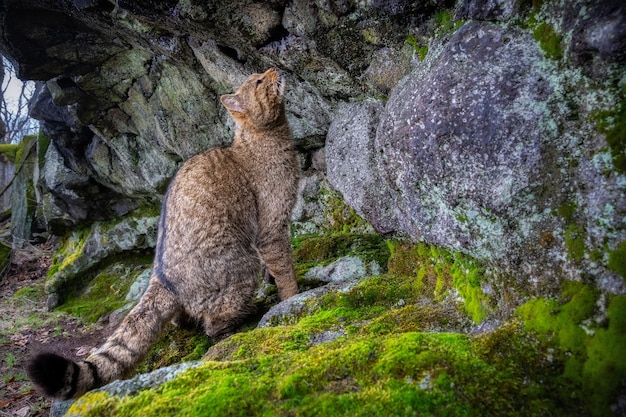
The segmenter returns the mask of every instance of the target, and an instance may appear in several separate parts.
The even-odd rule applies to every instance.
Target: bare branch
[[[33,82],[22,82],[17,79],[14,72],[13,67],[8,60],[2,58],[2,66],[4,70],[4,76],[2,82],[2,93],[0,96],[0,119],[5,128],[4,134],[0,136],[0,143],[16,143],[20,141],[24,135],[36,133],[38,130],[38,122],[28,116],[28,108],[29,102],[35,91],[35,87]]]

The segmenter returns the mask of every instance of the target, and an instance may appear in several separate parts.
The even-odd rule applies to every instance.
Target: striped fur
[[[296,196],[299,168],[284,110],[283,96],[284,82],[276,70],[271,69],[263,74],[254,74],[233,94],[222,96],[221,101],[236,121],[237,127],[231,147],[211,149],[189,159],[181,168],[173,180],[164,198],[159,226],[153,271],[148,288],[140,301],[98,351],[84,361],[74,362],[52,353],[42,353],[34,356],[27,365],[27,371],[32,381],[45,395],[62,399],[75,398],[92,389],[129,375],[141,360],[168,321],[182,322],[184,317],[203,324],[208,336],[215,338],[228,332],[254,309],[252,299],[258,285],[261,266],[265,268],[264,276],[273,278],[283,299],[296,294],[297,288],[289,238],[289,220]]]

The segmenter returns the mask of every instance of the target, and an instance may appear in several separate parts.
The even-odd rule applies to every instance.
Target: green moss
[[[386,266],[389,256],[389,249],[384,239],[378,235],[374,234],[333,233],[322,235],[303,235],[293,240],[294,253],[294,261],[296,265],[296,269],[299,276],[303,276],[310,267],[320,264],[328,264],[338,258],[351,255],[358,256],[362,259],[368,262],[374,261],[383,268]]]
[[[626,280],[626,241],[622,241],[620,245],[614,250],[609,253],[608,268],[613,271],[618,273],[622,278]]]
[[[14,163],[16,159],[16,154],[19,147],[19,145],[17,144],[0,144],[0,153],[4,154],[9,160],[9,161]]]
[[[561,43],[562,41],[562,36],[556,33],[553,27],[544,22],[536,26],[533,32],[533,36],[539,43],[542,49],[545,53],[547,57],[557,60],[561,59],[563,55],[563,51]]]
[[[369,336],[357,335],[302,349],[279,352],[265,349],[268,334],[272,332],[284,336],[289,332],[300,333],[296,328],[278,330],[260,329],[250,332],[260,336],[259,340],[253,337],[240,338],[235,343],[248,353],[243,359],[211,360],[200,367],[188,370],[159,388],[146,390],[133,397],[115,398],[90,393],[79,400],[70,411],[80,410],[84,416],[101,416],[106,404],[106,415],[115,416],[144,415],[212,416],[217,415],[242,416],[274,416],[279,415],[324,416],[415,415],[512,416],[535,415],[539,412],[559,414],[560,405],[545,395],[542,384],[547,382],[545,368],[536,361],[539,355],[535,346],[521,350],[519,336],[507,329],[505,335],[496,332],[487,336],[473,337],[459,334],[408,332]],[[523,366],[529,364],[540,371],[533,373]],[[495,346],[499,347],[497,356],[491,350]]]
[[[463,299],[462,308],[476,324],[486,318],[490,309],[490,300],[483,292],[481,286],[482,278],[485,272],[484,267],[469,257],[427,244],[408,245],[401,242],[390,242],[392,256],[389,261],[388,268],[390,273],[401,276],[409,276],[415,278],[415,284],[425,296],[432,295],[435,300],[442,301],[449,295],[451,290],[456,290]]]
[[[585,402],[586,412],[596,416],[610,415],[609,405],[613,403],[620,387],[626,378],[626,359],[623,354],[626,343],[626,296],[614,296],[608,307],[608,325],[594,328],[591,333],[582,326],[595,314],[598,292],[590,286],[574,282],[566,282],[560,300],[540,299],[531,300],[519,308],[517,312],[525,327],[539,335],[543,341],[557,348],[556,354],[564,364],[561,375],[557,378],[560,398],[576,398]]]
[[[557,208],[556,213],[561,217],[567,222],[569,222],[572,220],[577,208],[577,204],[574,202],[566,202]]]
[[[598,120],[598,129],[606,135],[606,140],[610,150],[614,167],[617,172],[622,173],[626,173],[626,106],[625,101],[626,93],[624,89],[620,92],[618,104],[611,110],[599,112],[593,117]]]
[[[585,246],[584,242],[585,234],[584,230],[576,224],[572,224],[566,229],[565,236],[565,243],[568,255],[571,260],[579,261],[583,259],[585,251]]]
[[[428,46],[426,45],[421,45],[418,40],[414,35],[409,35],[406,40],[405,42],[413,47],[414,50],[419,56],[420,61],[423,61],[428,53]]]
[[[588,359],[584,364],[582,370],[583,392],[590,394],[590,407],[594,416],[609,415],[609,406],[620,392],[626,379],[626,357],[625,353],[626,339],[626,296],[614,296],[608,307],[608,327],[597,329],[595,335],[587,341],[587,349]]]
[[[207,351],[210,345],[210,340],[201,328],[183,329],[172,326],[168,326],[159,339],[150,349],[142,362],[137,369],[137,373],[146,373],[160,368],[178,363],[200,359]]]
[[[111,398],[107,392],[91,392],[89,395],[81,397],[81,399],[73,404],[71,408],[66,415],[69,417],[76,416],[81,416],[87,414],[94,416],[106,416],[108,411],[118,403],[117,398]]]
[[[37,301],[41,299],[44,295],[44,288],[40,285],[38,286],[29,286],[22,288],[15,292],[12,296],[13,299],[20,300]]]
[[[136,267],[134,263],[127,265],[123,263],[116,263],[107,267],[90,280],[86,280],[86,287],[81,287],[73,289],[68,296],[68,300],[56,309],[82,318],[88,322],[95,322],[101,317],[118,309],[127,304],[125,298],[131,285],[143,270],[143,267]]]
[[[53,257],[51,265],[47,272],[47,277],[49,280],[54,279],[55,275],[61,272],[66,268],[73,264],[76,259],[81,256],[88,237],[91,231],[91,228],[83,228],[72,232],[61,239],[58,250]]]
[[[435,13],[435,19],[436,33],[440,36],[455,31],[462,26],[464,22],[461,20],[455,20],[453,10],[445,10]]]
[[[18,145],[16,151],[15,158],[16,172],[24,162],[30,153],[37,140],[37,135],[25,135],[22,139]]]
[[[324,204],[325,227],[326,231],[332,233],[359,233],[368,232],[372,229],[368,222],[363,219],[350,207],[345,203],[341,195],[328,187],[322,187],[320,194],[320,201]]]
[[[0,277],[4,273],[6,269],[10,264],[12,252],[12,246],[0,241]]]
[[[48,148],[51,142],[50,138],[47,137],[43,132],[41,129],[37,137],[38,166],[41,170],[45,163],[45,156]]]
[[[471,258],[431,245],[379,240],[352,234],[351,239],[337,235],[295,240],[298,262],[314,262],[366,247],[385,248],[389,260],[387,274],[366,278],[344,292],[332,292],[304,303],[305,314],[286,325],[242,331],[209,348],[200,367],[187,370],[166,384],[123,398],[95,393],[87,393],[69,410],[85,416],[330,416],[410,415],[431,416],[468,416],[607,415],[626,373],[623,351],[626,341],[626,296],[613,296],[607,308],[608,320],[600,325],[588,320],[597,315],[599,294],[592,286],[567,281],[559,299],[534,298],[518,309],[516,318],[494,331],[478,335],[466,334],[472,320],[479,321],[490,311],[490,301],[480,290],[485,268]],[[149,369],[195,357],[207,347],[206,338],[196,331],[175,331],[173,335],[167,334],[154,346],[143,369]],[[335,334],[335,339],[319,344],[318,335]],[[458,297],[464,299],[456,311],[453,303]]]

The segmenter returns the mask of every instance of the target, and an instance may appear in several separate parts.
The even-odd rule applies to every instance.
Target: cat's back
[[[194,156],[184,163],[173,180],[165,199],[164,210],[165,222],[168,230],[178,229],[181,239],[183,235],[196,239],[202,236],[221,235],[228,231],[240,231],[252,234],[256,217],[256,208],[255,197],[245,173],[231,148],[214,148]]]

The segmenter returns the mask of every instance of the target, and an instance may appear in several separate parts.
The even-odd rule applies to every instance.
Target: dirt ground
[[[50,241],[14,252],[10,266],[0,278],[0,417],[23,417],[48,416],[51,402],[39,394],[27,378],[24,367],[30,355],[39,351],[52,351],[74,359],[85,358],[106,338],[110,331],[107,327],[100,325],[87,326],[76,318],[60,313],[48,312],[45,305],[44,282],[54,249],[54,245]]]

